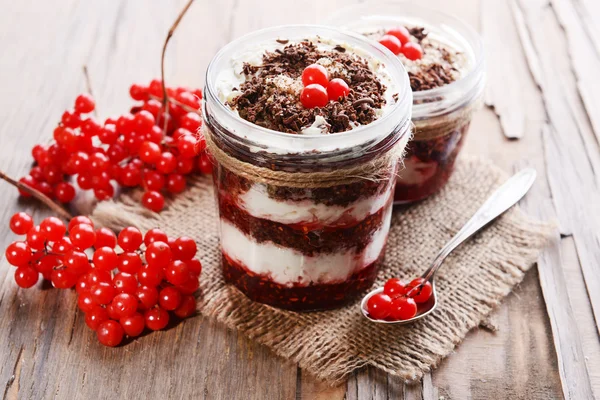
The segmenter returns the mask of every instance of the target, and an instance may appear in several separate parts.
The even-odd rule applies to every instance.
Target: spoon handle
[[[462,228],[442,249],[437,255],[429,269],[425,271],[422,277],[427,280],[432,277],[442,264],[445,259],[450,253],[474,234],[489,223],[502,214],[515,204],[528,192],[536,178],[536,171],[531,168],[525,168],[513,176],[491,195],[488,199]]]

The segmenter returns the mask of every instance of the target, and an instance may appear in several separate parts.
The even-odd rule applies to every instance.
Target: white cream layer
[[[222,250],[228,257],[257,274],[269,276],[270,279],[279,284],[291,286],[295,284],[303,285],[335,283],[344,281],[354,274],[377,260],[384,248],[389,230],[392,213],[391,205],[386,212],[381,228],[374,233],[369,244],[360,254],[356,254],[352,249],[345,249],[335,253],[325,253],[314,256],[307,256],[296,250],[280,246],[270,242],[259,243],[247,236],[236,227],[221,218],[221,244]]]
[[[307,200],[294,201],[290,200],[278,200],[269,197],[265,185],[255,184],[245,193],[238,197],[236,205],[254,217],[264,219],[284,224],[296,224],[300,223],[313,224],[318,224],[322,226],[338,226],[346,224],[352,224],[374,214],[387,204],[393,193],[391,189],[392,181],[389,185],[381,194],[360,199],[346,206],[328,205]]]

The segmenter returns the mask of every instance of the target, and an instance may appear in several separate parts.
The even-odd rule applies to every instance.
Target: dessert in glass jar
[[[413,93],[413,110],[414,136],[407,148],[403,167],[400,171],[395,194],[395,204],[404,204],[424,199],[440,190],[447,182],[453,171],[456,158],[462,146],[474,112],[480,106],[485,80],[483,47],[477,32],[456,18],[433,10],[402,2],[382,2],[375,7],[371,4],[350,7],[339,12],[330,22],[353,30],[383,44],[401,60],[408,72]]]
[[[359,35],[321,26],[298,25],[272,28],[249,34],[225,46],[214,58],[208,68],[204,96],[204,133],[214,164],[214,183],[220,218],[220,239],[224,278],[254,301],[292,310],[319,310],[341,306],[371,286],[383,256],[390,224],[396,173],[410,133],[411,91],[408,77],[400,61],[381,46]]]

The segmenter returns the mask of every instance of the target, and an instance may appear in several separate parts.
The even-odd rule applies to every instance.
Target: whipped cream
[[[244,63],[259,67],[263,62],[262,58],[265,53],[280,50],[289,45],[299,43],[292,41],[286,41],[281,43],[273,39],[250,48],[231,58],[228,67],[222,69],[216,79],[216,88],[217,96],[222,103],[226,104],[241,94],[239,88],[246,80],[246,76],[242,72]],[[377,119],[390,111],[396,103],[395,97],[399,93],[400,89],[385,65],[380,61],[358,48],[353,47],[349,44],[319,37],[306,38],[320,50],[325,51],[335,51],[334,48],[340,46],[346,49],[345,53],[357,55],[367,61],[369,68],[386,88],[384,95],[385,105],[376,111]],[[292,78],[283,74],[271,79],[271,82],[283,91],[293,94],[299,99],[303,86],[301,78]],[[300,133],[304,135],[320,135],[328,132],[328,124],[325,118],[318,116],[312,123],[302,128]],[[316,62],[326,68],[329,74],[344,77],[347,72],[344,65],[324,56]],[[357,128],[359,124],[353,123],[352,129]],[[232,108],[233,112],[237,113],[236,109]]]

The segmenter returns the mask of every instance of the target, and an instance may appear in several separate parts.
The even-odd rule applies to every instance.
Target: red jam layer
[[[380,258],[342,282],[323,284],[313,284],[306,286],[295,285],[291,286],[283,285],[274,282],[264,275],[255,274],[243,265],[239,264],[223,254],[222,263],[225,281],[234,285],[246,295],[251,300],[284,309],[296,311],[311,311],[331,309],[340,307],[355,299],[361,294],[371,287],[376,277],[379,266],[383,259],[384,250],[382,252]]]
[[[405,160],[405,169],[400,171],[394,195],[394,204],[404,204],[422,200],[434,194],[443,188],[448,181],[453,172],[456,159],[463,145],[470,123],[466,123],[461,127],[445,135],[430,139],[419,140],[418,136],[408,144]]]

